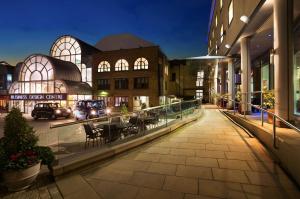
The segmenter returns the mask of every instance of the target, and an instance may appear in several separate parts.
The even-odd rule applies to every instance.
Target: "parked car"
[[[35,120],[41,118],[55,119],[59,117],[63,117],[68,118],[71,116],[72,112],[70,108],[65,108],[61,107],[59,103],[37,103],[34,107],[33,111],[32,111],[31,115]]]
[[[77,102],[76,105],[74,112],[74,117],[75,115],[76,120],[83,119],[88,119],[100,117],[106,115],[106,106],[104,101],[102,100],[81,100]]]

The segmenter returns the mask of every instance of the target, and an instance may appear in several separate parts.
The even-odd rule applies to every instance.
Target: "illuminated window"
[[[220,37],[221,43],[223,41],[223,37],[224,33],[223,25],[222,24],[220,31]]]
[[[203,86],[204,78],[204,71],[202,70],[198,72],[197,71],[197,76],[196,85],[197,87],[202,86]]]
[[[229,5],[228,12],[228,21],[230,25],[231,23],[232,22],[234,13],[233,8],[233,0],[232,0]]]
[[[216,16],[215,20],[215,24],[217,28],[218,22],[218,16]]]
[[[222,9],[223,5],[223,0],[220,0],[220,9]]]
[[[128,107],[128,97],[115,97],[115,106],[121,106],[123,104]]]
[[[202,99],[203,97],[203,90],[196,90],[196,99]]]
[[[110,72],[110,64],[106,61],[101,61],[99,65],[98,66],[98,72]]]
[[[146,59],[142,57],[140,58],[139,58],[135,61],[134,66],[134,70],[139,70],[148,69],[148,63],[147,59]]]
[[[121,59],[117,61],[115,65],[115,71],[127,71],[129,70],[129,66],[128,62],[124,59]]]

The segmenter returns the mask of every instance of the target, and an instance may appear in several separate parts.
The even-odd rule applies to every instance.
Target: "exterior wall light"
[[[232,45],[227,44],[226,43],[225,48],[229,49],[231,46]]]
[[[247,16],[243,15],[240,17],[240,19],[241,21],[247,24],[249,22],[249,18]]]

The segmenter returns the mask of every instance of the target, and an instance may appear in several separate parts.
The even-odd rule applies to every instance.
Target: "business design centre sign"
[[[52,100],[67,100],[67,94],[14,94],[10,95],[10,100],[39,100],[43,101]]]

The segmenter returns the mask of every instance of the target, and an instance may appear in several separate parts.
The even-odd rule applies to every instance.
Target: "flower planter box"
[[[32,185],[32,184],[36,179],[40,171],[41,163],[41,162],[38,163],[30,167],[25,169],[15,170],[10,170],[3,172],[2,176],[3,178],[4,184],[8,189],[10,191],[18,191],[23,190],[27,188]]]

